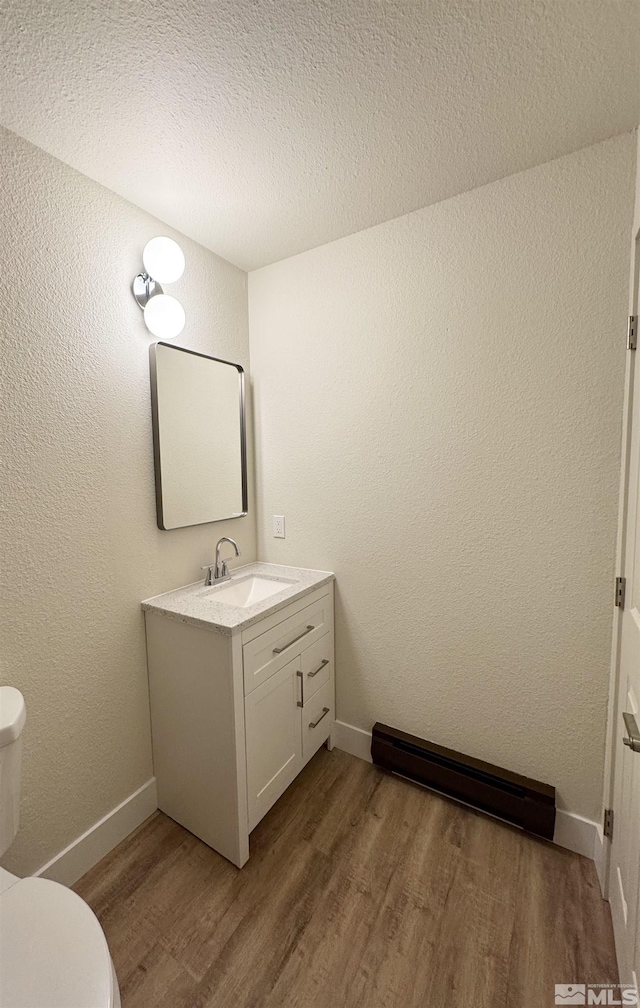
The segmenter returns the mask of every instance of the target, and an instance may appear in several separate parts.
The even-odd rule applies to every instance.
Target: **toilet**
[[[38,877],[19,878],[0,867],[0,1008],[121,1008],[117,979],[104,933],[94,913],[78,895],[59,883]],[[13,841],[18,830],[22,744],[21,733],[27,716],[22,694],[14,687],[2,686],[0,690],[0,857]]]

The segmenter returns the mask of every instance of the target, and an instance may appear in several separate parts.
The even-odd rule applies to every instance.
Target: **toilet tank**
[[[18,830],[20,795],[22,752],[22,740],[21,735],[26,717],[26,710],[23,695],[12,686],[0,686],[0,857],[11,844]]]

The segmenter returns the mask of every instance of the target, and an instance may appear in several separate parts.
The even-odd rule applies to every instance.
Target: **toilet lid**
[[[10,1008],[111,1008],[113,993],[111,960],[105,936],[97,919],[87,904],[74,892],[60,884],[42,878],[23,878],[0,895],[0,1005]]]

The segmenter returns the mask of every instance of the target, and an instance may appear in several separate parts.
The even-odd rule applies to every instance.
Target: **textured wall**
[[[255,272],[249,276],[249,313],[256,416],[260,554],[265,560],[331,569],[337,572],[337,678],[339,719],[366,729],[377,719],[557,785],[561,805],[590,818],[599,815],[610,643],[635,136],[627,134]],[[287,539],[271,538],[271,514],[286,514]]]
[[[180,0],[81,2],[77,0],[4,0],[0,86],[3,124],[242,267],[261,266],[634,128],[639,119],[640,5],[636,0],[339,0]]]
[[[23,689],[28,707],[21,830],[3,865],[19,873],[31,872],[132,792],[152,775],[143,623],[139,600],[200,577],[199,565],[212,559],[215,540],[225,532],[237,538],[248,561],[255,557],[254,518],[165,532],[156,528],[149,395],[148,334],[130,292],[130,282],[141,265],[141,251],[148,238],[163,232],[178,238],[186,254],[185,276],[170,289],[185,305],[188,323],[179,343],[249,365],[245,274],[105,189],[12,134],[2,130],[2,295],[0,299],[2,342],[2,512],[1,679]]]

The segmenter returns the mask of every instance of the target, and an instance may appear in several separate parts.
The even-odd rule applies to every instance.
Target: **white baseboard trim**
[[[372,761],[370,750],[372,736],[371,732],[366,731],[340,721],[335,721],[334,726],[333,742],[336,747],[352,755],[371,763]]]
[[[157,809],[156,778],[152,778],[143,785],[33,874],[70,886],[76,882],[90,869],[124,839]]]
[[[601,889],[603,884],[602,873],[604,868],[605,854],[605,839],[599,825],[574,812],[568,812],[563,808],[557,808],[555,814],[555,832],[553,836],[553,843],[577,854],[581,854],[595,862]]]
[[[604,839],[600,828],[597,823],[565,810],[557,810],[554,843],[594,860],[602,889],[603,885],[602,875],[604,866]],[[372,733],[337,720],[335,726],[334,744],[338,748],[352,755],[372,763],[370,752]]]

